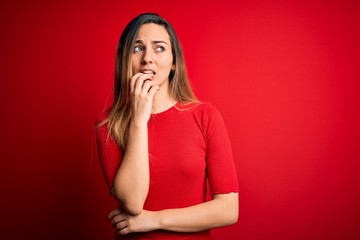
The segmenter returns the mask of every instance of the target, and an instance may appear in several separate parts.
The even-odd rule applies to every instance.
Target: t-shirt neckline
[[[172,105],[172,106],[165,110],[161,112],[155,113],[151,113],[151,116],[161,116],[171,112],[176,109],[176,108],[179,103],[180,102],[176,102],[176,103]]]

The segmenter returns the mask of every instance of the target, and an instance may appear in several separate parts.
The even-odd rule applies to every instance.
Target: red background
[[[129,0],[103,3],[85,1],[71,2],[57,1],[1,2],[0,11],[1,166],[0,239],[112,239],[112,228],[105,218],[108,212],[116,205],[109,195],[100,171],[94,143],[94,120],[110,100],[113,77],[114,53],[118,39],[126,23],[134,16],[145,11],[159,12],[173,24],[182,42],[194,90],[201,100],[212,102],[222,113],[230,135],[240,183],[240,217],[237,224],[213,231],[214,239],[360,239],[360,162],[360,110],[360,67],[360,5],[354,1],[320,2],[288,1],[197,1]]]

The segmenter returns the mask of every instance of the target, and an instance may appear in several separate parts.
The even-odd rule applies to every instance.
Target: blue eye
[[[143,50],[144,49],[140,46],[135,46],[134,48],[134,52],[139,52]]]
[[[161,46],[157,47],[155,50],[158,52],[164,52],[165,50],[165,48]]]

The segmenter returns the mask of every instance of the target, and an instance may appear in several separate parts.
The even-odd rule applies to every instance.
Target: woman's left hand
[[[120,210],[121,209],[116,209],[109,213],[108,218],[111,222],[114,228],[118,229],[118,233],[123,235],[134,232],[147,232],[152,231],[157,229],[157,225],[158,221],[157,222],[156,212],[143,210],[141,214],[134,216],[130,215],[125,212]]]

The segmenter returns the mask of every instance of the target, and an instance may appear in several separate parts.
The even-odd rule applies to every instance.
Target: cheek
[[[173,64],[173,60],[172,55],[166,55],[168,56],[164,56],[164,59],[163,57],[162,61],[164,68],[169,68],[170,70]]]
[[[132,71],[134,72],[138,71],[136,70],[139,69],[139,64],[137,60],[133,58],[132,57],[131,63],[130,61]]]

